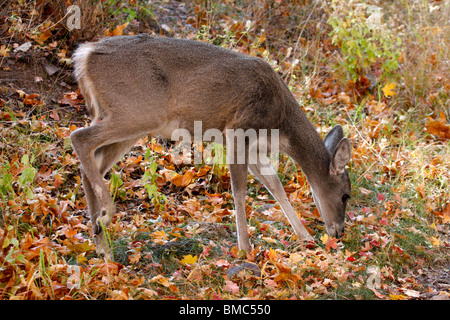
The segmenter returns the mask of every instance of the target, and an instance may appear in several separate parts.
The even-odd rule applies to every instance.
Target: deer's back
[[[84,45],[90,48],[85,62],[87,72],[104,111],[109,114],[118,114],[122,110],[136,110],[136,114],[127,114],[128,117],[134,117],[136,122],[145,121],[143,115],[154,115],[165,121],[179,120],[179,126],[190,128],[194,121],[202,121],[204,130],[211,128],[223,129],[228,126],[274,128],[284,114],[284,102],[286,93],[290,94],[283,82],[273,69],[263,60],[197,41],[180,39],[158,38],[145,35],[104,38],[97,43]],[[75,68],[82,62],[75,60]]]

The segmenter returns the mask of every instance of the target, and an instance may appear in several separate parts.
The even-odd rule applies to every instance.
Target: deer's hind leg
[[[110,223],[115,212],[115,208],[108,189],[102,178],[110,168],[138,139],[136,135],[124,139],[118,134],[114,134],[109,128],[103,129],[100,123],[89,127],[76,130],[71,135],[72,144],[81,163],[81,174],[89,211],[94,230],[94,241],[97,253],[103,255],[107,258],[112,258],[111,251],[107,243],[105,235],[102,226],[106,227]],[[112,137],[117,137],[121,137],[121,141],[114,141]]]

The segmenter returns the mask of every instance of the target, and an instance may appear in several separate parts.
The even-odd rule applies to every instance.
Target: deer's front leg
[[[250,251],[249,236],[247,230],[247,223],[245,205],[245,200],[247,185],[247,176],[248,164],[230,164],[229,166],[231,181],[232,190],[235,207],[236,215],[236,222],[238,238],[238,245],[240,250]]]
[[[301,222],[291,205],[287,197],[284,189],[276,173],[272,167],[269,163],[269,159],[266,157],[264,166],[261,162],[254,164],[250,164],[249,168],[252,174],[261,182],[262,182],[272,195],[279,203],[285,215],[289,221],[293,228],[296,234],[301,240],[310,241],[314,240],[312,236],[308,232]]]

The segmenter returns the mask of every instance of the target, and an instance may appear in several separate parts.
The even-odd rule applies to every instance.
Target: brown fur
[[[151,132],[170,138],[173,129],[182,128],[189,130],[193,134],[195,121],[202,121],[202,131],[213,128],[223,131],[228,128],[235,129],[278,129],[280,134],[281,150],[291,155],[304,171],[312,187],[316,202],[332,235],[342,234],[345,203],[342,207],[342,195],[351,193],[348,176],[344,168],[350,157],[350,146],[340,127],[327,136],[328,142],[324,143],[278,74],[262,59],[251,57],[202,42],[178,39],[156,38],[146,35],[105,38],[98,42],[81,45],[74,54],[75,73],[93,120],[90,127],[77,130],[70,137],[82,165],[82,175],[91,216],[96,228],[96,244],[99,252],[109,255],[109,249],[103,238],[99,222],[106,225],[111,221],[114,209],[109,193],[102,179],[107,170],[141,137]],[[238,224],[239,246],[243,249],[249,249],[248,236],[245,226],[245,189],[248,163],[230,165],[230,170]],[[286,199],[282,186],[274,172],[272,177],[261,177],[261,164],[249,166],[253,173],[263,181],[282,207],[300,238],[311,239]]]

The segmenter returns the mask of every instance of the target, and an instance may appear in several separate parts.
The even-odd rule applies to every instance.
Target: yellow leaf
[[[181,264],[186,265],[194,265],[197,261],[197,255],[194,256],[190,255],[185,255],[181,261],[180,262]]]
[[[277,256],[277,255],[276,251],[272,248],[270,248],[268,254],[269,259],[272,260],[276,260]]]
[[[289,262],[290,264],[294,264],[298,263],[303,260],[304,260],[304,256],[301,254],[297,253],[294,253],[290,254],[289,258]]]
[[[327,244],[325,243],[327,242],[329,238],[328,234],[325,233],[324,235],[320,237],[320,241],[321,240],[323,244]]]
[[[0,48],[0,56],[2,56],[6,57],[10,56],[9,51],[11,50],[7,47],[5,46],[7,45],[2,45]]]
[[[392,300],[403,300],[408,299],[403,295],[397,295],[389,294],[389,298]]]
[[[432,236],[430,240],[433,246],[439,246],[440,244],[440,238],[433,237]]]
[[[384,92],[385,97],[390,97],[396,94],[396,92],[392,91],[395,89],[396,85],[395,83],[388,83],[382,88],[383,94]]]

